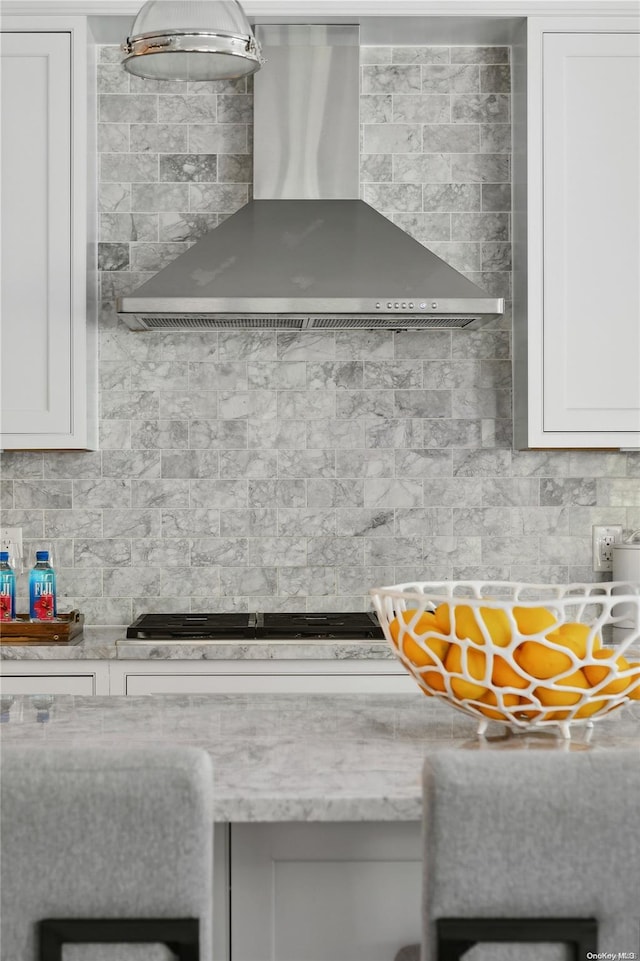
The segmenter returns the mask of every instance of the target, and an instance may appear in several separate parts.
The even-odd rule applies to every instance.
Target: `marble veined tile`
[[[190,122],[188,128],[188,149],[190,153],[217,154],[242,154],[248,151],[247,123],[223,124]]]
[[[103,531],[103,512],[99,510],[87,510],[77,509],[75,510],[45,510],[44,515],[44,535],[49,538],[70,537],[91,537],[98,538],[108,534]]]
[[[319,506],[360,507],[364,506],[364,480],[345,479],[311,478],[306,481],[308,506]]]
[[[339,508],[336,512],[337,531],[340,535],[357,537],[370,536],[392,536],[395,532],[395,520],[396,512],[390,508]]]
[[[367,94],[392,92],[396,95],[404,93],[419,93],[421,89],[421,66],[408,64],[366,64],[361,68],[362,84],[362,93]]]
[[[405,94],[394,94],[393,103],[393,124],[408,123],[428,124],[437,123],[448,123],[451,119],[450,96],[428,91],[420,94],[414,92]]]
[[[159,181],[187,182],[196,181],[213,182],[217,181],[217,159],[215,155],[211,156],[199,154],[174,153],[176,154],[162,154],[159,159]]]
[[[430,64],[449,63],[450,59],[450,50],[448,46],[444,45],[436,46],[403,46],[391,48],[391,62],[395,64],[411,63]],[[389,49],[383,47],[382,50]]]
[[[158,120],[162,123],[190,124],[201,123],[215,123],[217,119],[217,97],[209,95],[192,96],[188,95],[174,95],[162,96],[158,98]]]

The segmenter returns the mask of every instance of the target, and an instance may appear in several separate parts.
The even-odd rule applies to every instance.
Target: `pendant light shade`
[[[122,64],[128,72],[144,78],[183,81],[192,80],[196,81],[219,80],[247,76],[257,71],[264,62],[257,42],[242,8],[237,0],[149,0],[141,9],[132,26],[131,34],[122,48],[125,54]]]

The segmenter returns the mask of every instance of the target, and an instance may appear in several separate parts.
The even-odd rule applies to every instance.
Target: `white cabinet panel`
[[[87,37],[85,20],[63,21],[48,30],[44,19],[18,20],[8,17],[2,19],[1,52],[2,77],[1,96],[2,285],[1,298],[1,446],[7,449],[85,448],[95,446],[96,411],[87,391],[95,389],[94,306],[87,299],[92,290],[91,258],[87,257],[89,205],[87,167],[89,159],[89,117],[93,121],[87,77]]]
[[[8,422],[11,433],[69,433],[71,429],[71,406],[70,402],[72,327],[69,277],[71,272],[70,105],[71,38],[69,33],[47,34],[4,34],[2,40],[2,101],[1,122],[2,144],[2,390],[3,430]]]
[[[55,694],[80,695],[93,695],[95,691],[95,679],[93,675],[35,675],[25,674],[21,675],[4,675],[0,680],[0,689],[3,695]]]
[[[420,942],[422,871],[420,824],[414,823],[304,824],[244,824],[231,826],[231,961],[391,961],[403,945]]]
[[[110,694],[109,665],[108,661],[88,660],[56,660],[36,659],[31,661],[22,659],[12,660],[8,659],[0,661],[0,691],[5,695],[40,694],[105,695]]]
[[[640,284],[637,279],[640,262],[640,41],[637,35],[591,34],[546,34],[544,38],[544,136],[544,431],[640,431]]]
[[[347,663],[311,661],[303,662],[214,662],[192,661],[85,661],[7,660],[0,661],[0,689],[9,694],[34,693],[54,693],[130,695],[172,694],[289,693],[313,694],[348,693],[415,693],[415,682],[399,664],[366,660]],[[89,689],[83,679],[77,689],[67,686],[67,678],[89,677],[93,686]]]
[[[517,447],[604,448],[640,446],[640,159],[640,21],[627,18],[532,20],[528,24],[526,69],[519,68],[517,46],[514,55],[514,230],[515,242],[514,309],[514,385],[515,441]],[[526,136],[526,152],[518,138]],[[526,103],[526,126],[521,122]]]
[[[395,675],[317,674],[306,673],[272,674],[205,674],[183,673],[166,674],[133,672],[127,674],[125,680],[127,695],[183,693],[181,694],[216,694],[259,693],[278,694],[289,693],[312,694],[367,693],[415,693],[416,684],[407,673]]]

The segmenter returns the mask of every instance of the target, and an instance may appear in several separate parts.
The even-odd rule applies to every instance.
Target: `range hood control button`
[[[432,302],[431,304],[431,308],[435,310],[436,309],[438,308],[438,303],[436,302]]]

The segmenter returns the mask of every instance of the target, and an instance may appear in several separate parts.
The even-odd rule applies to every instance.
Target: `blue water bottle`
[[[56,580],[54,571],[49,561],[49,551],[36,551],[36,563],[30,572],[29,581],[30,613],[30,621],[49,621],[57,618]]]
[[[9,551],[0,551],[0,621],[9,621],[15,619],[15,606],[16,578],[15,573],[9,563]]]

